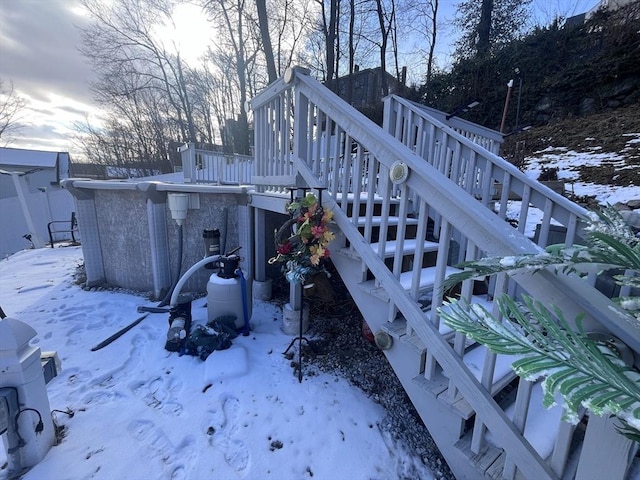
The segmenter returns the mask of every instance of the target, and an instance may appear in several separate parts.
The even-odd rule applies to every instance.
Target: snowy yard
[[[304,479],[370,479],[433,478],[419,458],[410,456],[378,426],[385,410],[346,381],[321,372],[305,376],[301,385],[282,353],[292,339],[280,331],[281,312],[272,304],[255,301],[251,336],[236,338],[231,349],[214,352],[206,361],[165,351],[168,314],[152,314],[117,341],[93,353],[91,348],[140,316],[135,307],[150,304],[142,297],[116,291],[85,291],[74,283],[73,274],[83,255],[79,247],[22,251],[0,262],[0,304],[7,315],[30,324],[38,334],[34,341],[43,351],[56,350],[62,362],[62,372],[47,385],[51,409],[73,411],[73,418],[58,412],[54,413],[57,424],[64,427],[64,439],[50,450],[44,460],[25,475],[23,480],[137,479]],[[194,323],[206,323],[207,315],[203,297],[192,305]],[[0,449],[0,479],[7,479],[7,466],[4,449]]]

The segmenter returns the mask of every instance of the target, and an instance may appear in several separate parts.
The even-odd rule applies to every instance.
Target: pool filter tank
[[[207,287],[207,311],[208,323],[219,317],[226,316],[235,316],[235,327],[246,335],[249,333],[249,322],[252,312],[251,295],[242,271],[239,267],[240,257],[236,255],[221,256],[219,262],[219,271],[211,275]]]

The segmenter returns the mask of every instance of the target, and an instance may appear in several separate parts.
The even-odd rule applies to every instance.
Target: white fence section
[[[204,183],[222,185],[247,185],[251,183],[251,178],[254,172],[254,157],[237,154],[229,155],[219,152],[196,149],[193,143],[189,143],[180,148],[185,183]]]
[[[47,225],[49,221],[70,221],[72,213],[75,209],[73,198],[68,191],[57,188],[41,192],[26,194],[25,199],[35,232],[30,230],[23,207],[17,196],[0,199],[0,254],[0,258],[4,258],[23,249],[30,248],[31,244],[23,236],[28,234],[32,236],[32,240],[36,246],[44,246],[49,240]],[[54,240],[71,239],[70,234],[64,233],[58,233]]]

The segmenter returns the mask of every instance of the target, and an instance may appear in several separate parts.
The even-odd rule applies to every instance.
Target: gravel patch
[[[393,440],[403,445],[408,452],[417,457],[432,471],[435,479],[456,480],[381,350],[364,338],[362,330],[363,318],[338,275],[334,274],[330,279],[332,290],[332,300],[313,297],[304,298],[310,309],[309,330],[304,334],[310,343],[303,342],[303,375],[313,375],[316,370],[332,373],[347,380],[384,408],[386,412],[380,426],[381,431],[388,433]],[[282,304],[289,302],[289,284],[284,280],[274,279],[273,301]],[[293,375],[298,375],[297,349],[291,356]],[[408,472],[401,480],[415,480],[419,477]]]

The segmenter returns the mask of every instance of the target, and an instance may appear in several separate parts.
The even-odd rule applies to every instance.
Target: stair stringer
[[[447,405],[431,395],[413,379],[420,374],[420,353],[415,346],[401,339],[394,341],[390,349],[383,351],[386,358],[442,454],[458,480],[477,480],[481,475],[465,453],[456,446],[463,432],[464,420]],[[373,332],[378,332],[386,322],[388,302],[367,293],[359,287],[361,272],[361,262],[340,254],[336,254],[331,256],[333,263],[367,323]]]

